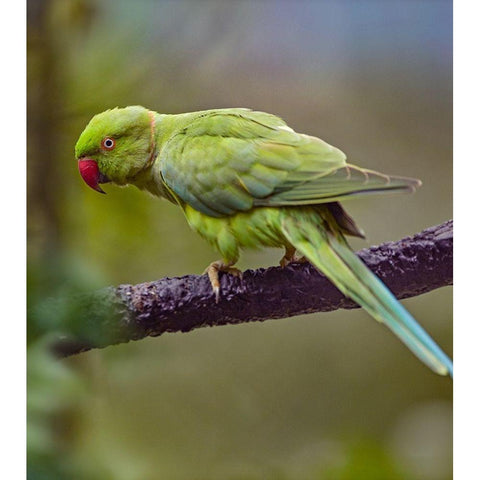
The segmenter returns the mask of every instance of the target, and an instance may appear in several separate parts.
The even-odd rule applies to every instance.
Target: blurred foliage
[[[108,195],[96,195],[79,178],[72,148],[90,116],[110,107],[140,104],[168,113],[241,105],[278,114],[297,130],[317,135],[344,150],[352,162],[390,173],[422,178],[424,185],[415,196],[369,199],[345,205],[374,243],[400,238],[452,217],[452,59],[451,2],[315,1],[219,1],[33,0],[28,1],[28,429],[29,479],[376,479],[451,479],[451,381],[431,374],[395,338],[361,311],[339,312],[172,335],[90,352],[59,362],[48,354],[49,339],[62,328],[49,306],[50,300],[113,285],[200,272],[217,257],[188,227],[176,207],[130,188],[107,187]],[[449,354],[452,350],[452,289],[442,289],[404,302]],[[241,269],[276,264],[282,252],[245,252],[240,264]],[[355,249],[366,245],[353,239]]]

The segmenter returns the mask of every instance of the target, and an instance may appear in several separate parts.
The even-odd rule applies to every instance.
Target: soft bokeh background
[[[110,107],[138,104],[166,113],[230,106],[250,107],[280,115],[296,130],[319,136],[346,152],[351,162],[390,173],[422,178],[424,185],[415,196],[366,199],[344,205],[368,233],[368,244],[397,239],[452,217],[452,6],[450,1],[228,1],[30,0],[28,6],[28,293],[29,322],[28,403],[29,479],[388,479],[439,480],[452,478],[452,382],[428,371],[386,330],[361,311],[342,311],[253,324],[199,330],[186,334],[175,334],[90,352],[59,362],[49,357],[47,345],[57,326],[46,305],[47,299],[114,285],[201,272],[217,255],[189,229],[178,208],[131,188],[121,189],[106,185],[107,196],[98,195],[81,182],[73,154],[74,143],[92,115]],[[452,353],[452,291],[446,288],[403,302],[448,353]],[[277,264],[281,251],[245,252],[239,267],[250,268]],[[354,240],[353,247],[362,249],[367,244]]]

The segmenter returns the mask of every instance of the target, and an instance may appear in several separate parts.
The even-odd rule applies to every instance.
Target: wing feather
[[[207,215],[220,217],[251,209],[256,206],[277,206],[302,205],[333,202],[353,195],[399,191],[411,191],[421,184],[418,180],[384,175],[380,173],[347,164],[344,153],[318,138],[294,132],[279,118],[269,114],[242,109],[225,109],[201,113],[188,125],[172,135],[162,149],[159,157],[162,176],[166,184],[183,201]]]

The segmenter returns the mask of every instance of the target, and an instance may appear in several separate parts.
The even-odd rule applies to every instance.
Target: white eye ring
[[[110,137],[107,137],[102,140],[102,144],[101,145],[104,150],[113,150],[114,147],[115,149],[115,141],[114,139]]]

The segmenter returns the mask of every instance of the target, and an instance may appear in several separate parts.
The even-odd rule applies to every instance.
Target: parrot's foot
[[[291,247],[293,248],[286,248],[285,254],[282,258],[279,263],[282,268],[286,267],[287,266],[292,263],[304,263],[308,262],[308,259],[304,256],[299,256],[294,253],[296,253],[295,248]]]
[[[284,268],[294,261],[295,255],[295,251],[296,251],[294,247],[286,247],[284,256],[280,259],[279,265],[283,268]]]
[[[204,271],[208,276],[214,293],[215,293],[215,300],[217,304],[219,302],[220,294],[220,289],[219,272],[223,272],[228,273],[241,279],[243,275],[242,271],[232,266],[234,263],[225,263],[221,261],[215,261],[210,264]]]

